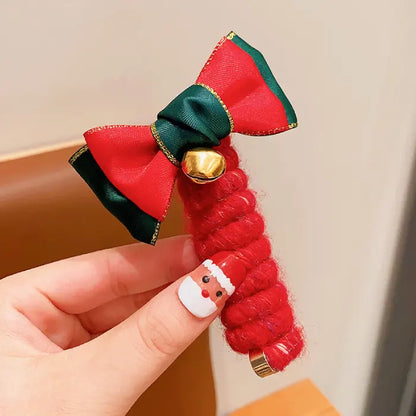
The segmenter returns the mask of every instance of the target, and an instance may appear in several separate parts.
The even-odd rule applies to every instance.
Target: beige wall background
[[[414,52],[416,2],[409,0],[372,0],[345,2],[318,0],[271,1],[136,1],[76,0],[65,2],[43,0],[20,2],[5,0],[0,7],[1,64],[0,69],[0,154],[5,158],[15,153],[80,139],[83,131],[95,125],[114,123],[150,123],[161,108],[193,81],[219,38],[232,29],[263,52],[298,113],[300,128],[283,135],[265,138],[233,137],[259,194],[276,252],[285,270],[301,322],[306,326],[308,349],[304,357],[281,374],[261,380],[251,373],[247,359],[229,351],[218,327],[213,326],[211,340],[220,416],[250,401],[304,377],[310,377],[346,416],[363,414],[387,290],[392,280],[392,270],[407,193],[415,143],[415,81],[416,63]]]

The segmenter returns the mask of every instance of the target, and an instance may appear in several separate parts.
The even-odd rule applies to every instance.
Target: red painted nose
[[[203,289],[201,293],[204,298],[208,298],[209,296],[209,292],[205,289]]]

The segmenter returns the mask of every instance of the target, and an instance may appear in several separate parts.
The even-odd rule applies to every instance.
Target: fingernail
[[[199,260],[195,252],[194,244],[192,238],[188,238],[185,242],[183,249],[182,256],[182,261],[185,268],[185,270],[190,270],[197,266],[199,264]]]
[[[182,304],[195,316],[199,318],[204,318],[220,311],[229,297],[233,294],[235,290],[241,283],[246,275],[246,269],[242,261],[231,252],[220,252],[205,261],[195,270],[185,277],[178,290],[178,296]]]

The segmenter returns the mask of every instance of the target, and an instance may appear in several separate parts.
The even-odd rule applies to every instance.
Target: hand
[[[0,283],[0,415],[124,415],[136,400],[210,323],[221,309],[203,319],[196,318],[182,305],[177,294],[182,279],[177,279],[199,265],[189,237],[177,237],[159,241],[156,247],[138,244],[105,250],[57,262],[5,278]]]

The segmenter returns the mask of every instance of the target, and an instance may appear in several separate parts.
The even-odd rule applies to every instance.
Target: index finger
[[[43,266],[5,278],[11,283],[19,281],[19,290],[24,290],[25,285],[34,286],[58,308],[66,313],[77,314],[85,312],[119,297],[150,290],[175,280],[188,271],[193,269],[198,263],[191,238],[187,236],[180,236],[160,240],[155,247],[140,243],[103,250],[63,260]]]

